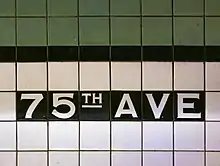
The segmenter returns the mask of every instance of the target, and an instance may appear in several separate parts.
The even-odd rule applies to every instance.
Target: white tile
[[[30,162],[31,164],[31,166],[47,166],[47,153],[45,152],[19,152],[18,155],[18,166],[30,166]]]
[[[143,62],[143,73],[142,71],[143,77],[143,90],[172,90],[172,63],[170,62]]]
[[[209,150],[220,150],[220,130],[218,129],[220,125],[220,122],[207,122],[206,125],[206,149]]]
[[[16,166],[16,153],[14,152],[0,152],[0,160],[1,166]]]
[[[110,152],[81,152],[80,155],[80,165],[83,166],[110,166]]]
[[[220,99],[220,92],[206,92],[206,120],[214,120],[218,121],[216,120],[220,121],[220,101],[219,103]]]
[[[205,63],[206,67],[205,77],[206,81],[206,90],[219,91],[220,89],[220,75],[219,77],[220,69],[220,62],[207,62]]]
[[[141,152],[112,152],[112,166],[141,166]]]
[[[174,145],[176,150],[204,150],[204,122],[175,122],[174,125],[174,134],[175,136],[174,141],[175,145]]]
[[[204,90],[204,66],[202,62],[175,62],[174,65],[174,89],[177,90]]]
[[[16,122],[0,122],[0,150],[16,150]]]
[[[172,150],[173,146],[172,147],[173,141],[173,127],[172,122],[143,122],[143,130],[144,150]],[[163,139],[160,138],[162,137]]]
[[[18,122],[18,149],[21,150],[43,150],[47,149],[47,123],[45,122]]]
[[[76,166],[80,165],[78,163],[78,152],[50,152],[49,155],[49,166]]]
[[[172,152],[144,152],[143,161],[144,162],[143,166],[172,166],[173,161],[173,157]]]
[[[15,90],[15,78],[16,80],[15,73],[15,63],[0,63],[0,77],[1,81],[0,88],[1,91],[11,91]]]
[[[1,92],[0,95],[0,120],[16,120],[16,96],[14,92]]]
[[[175,160],[174,158],[175,164],[173,165],[178,166],[204,166],[204,152],[175,152]]]
[[[80,124],[80,141],[81,149],[84,150],[109,150],[110,148],[110,122],[103,122],[99,121],[93,122],[83,122],[83,120]]]
[[[108,90],[110,89],[109,74],[109,62],[81,62],[80,65],[80,89],[83,90],[100,90],[100,91],[104,90]]]
[[[112,90],[141,90],[141,63],[139,62],[112,62],[111,65],[111,78]]]
[[[48,63],[49,77],[49,90],[78,90],[78,62],[50,62]]]
[[[77,122],[49,122],[49,140],[50,138],[49,144],[50,150],[74,150],[78,149],[79,125],[79,123]]]
[[[141,148],[141,122],[112,122],[112,149],[115,150],[140,150]]]
[[[46,63],[18,63],[17,68],[17,81],[18,90],[28,91],[29,90],[46,90],[47,85],[46,82],[47,78],[45,77],[47,76]]]
[[[220,152],[207,152],[206,155],[206,166],[219,166],[220,164]]]

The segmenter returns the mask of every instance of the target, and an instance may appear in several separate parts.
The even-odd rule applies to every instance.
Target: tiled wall
[[[178,45],[209,45],[215,45],[220,43],[220,34],[219,30],[220,24],[220,2],[216,0],[155,0],[78,0],[45,0],[1,0],[0,5],[0,25],[1,29],[0,34],[0,45],[65,45],[92,45],[96,44],[101,45],[123,45],[127,44],[132,45],[169,45],[173,44]]]
[[[187,166],[220,166],[220,103],[220,4],[220,0],[93,0],[0,0],[0,166]]]

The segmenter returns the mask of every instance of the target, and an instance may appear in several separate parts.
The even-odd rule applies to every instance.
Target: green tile
[[[48,0],[48,5],[49,15],[54,16],[76,16],[77,14],[77,0],[62,0],[62,4],[60,0]]]
[[[17,0],[17,12],[18,16],[45,16],[46,14],[46,0]]]
[[[201,17],[178,17],[174,19],[174,34],[175,44],[178,45],[203,45],[203,18]]]
[[[206,14],[209,15],[220,15],[220,1],[218,0],[206,0]]]
[[[111,15],[140,15],[140,0],[111,0]]]
[[[15,19],[9,18],[0,18],[0,28],[1,26],[0,35],[0,46],[14,46],[15,44]]]
[[[17,23],[18,25],[18,45],[30,45],[37,46],[46,45],[46,19],[40,18],[19,18]]]
[[[79,2],[80,6],[79,13],[80,11],[80,15],[109,15],[109,0],[81,0]]]
[[[49,44],[52,45],[76,45],[78,42],[78,38],[77,31],[78,33],[77,22],[77,18],[50,18],[49,21]]]
[[[112,44],[115,45],[139,45],[140,43],[141,38],[140,35],[140,28],[141,30],[140,23],[140,18],[134,17],[114,17],[110,20],[112,21],[111,26],[112,24],[112,33],[111,31],[112,37]]]
[[[15,0],[0,0],[0,16],[15,16]]]
[[[172,15],[172,0],[142,0],[143,15]]]
[[[83,17],[81,18],[80,19],[80,45],[104,45],[109,44],[109,19],[106,17]]]
[[[209,45],[220,45],[220,17],[210,17],[206,18],[206,44]]]
[[[203,15],[203,0],[174,0],[174,14],[177,15]]]
[[[143,18],[143,44],[148,45],[171,45],[172,43],[172,19],[171,17],[165,18],[167,17],[145,17],[147,18]]]

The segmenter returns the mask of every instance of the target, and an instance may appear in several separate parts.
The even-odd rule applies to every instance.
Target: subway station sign
[[[108,120],[137,121],[205,121],[205,91],[102,91],[81,91],[59,92],[52,91],[42,92],[22,92],[18,91],[16,95],[17,101],[17,120],[83,120],[93,120],[108,121]]]

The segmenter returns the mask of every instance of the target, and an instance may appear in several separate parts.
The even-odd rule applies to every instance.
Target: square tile
[[[115,150],[140,150],[141,148],[141,122],[112,122],[112,149]]]
[[[49,18],[49,45],[66,45],[64,46],[71,45],[77,45],[78,41],[78,39],[77,18]]]
[[[83,166],[110,166],[110,152],[81,152],[80,155],[80,165]]]
[[[220,164],[220,152],[207,152],[206,155],[206,166],[219,166]]]
[[[16,153],[14,152],[0,152],[0,160],[1,166],[16,166]]]
[[[206,15],[210,16],[219,15],[220,15],[220,9],[219,11],[220,7],[220,2],[217,0],[209,0],[205,1],[206,3]]]
[[[111,15],[122,15],[126,16],[133,15],[140,15],[140,1],[136,0],[112,0],[110,1],[111,3]]]
[[[77,122],[49,122],[49,146],[50,150],[76,150],[78,149],[79,133],[79,123]]]
[[[144,150],[172,150],[173,148],[173,126],[172,122],[143,122],[143,146]],[[164,139],[162,140],[161,141],[161,136]]]
[[[0,5],[0,16],[15,16],[15,0],[1,0]]]
[[[18,0],[17,3],[17,12],[18,16],[46,16],[46,0]]]
[[[165,16],[172,15],[172,1],[170,0],[142,0],[142,7],[143,15],[163,15]],[[161,5],[158,5],[159,4]]]
[[[143,90],[172,90],[172,63],[170,62],[143,62],[142,81],[143,79]]]
[[[47,166],[47,153],[45,152],[19,152],[18,155],[18,165],[21,166],[30,166],[30,162],[31,164],[31,166]]]
[[[219,127],[220,123],[220,122],[207,122],[206,125],[206,150],[211,150],[213,151],[218,150],[219,152],[220,148],[220,132],[219,130],[215,130]]]
[[[18,63],[17,68],[17,85],[18,90],[28,91],[33,90],[43,91],[46,90],[47,84],[46,82],[47,78],[46,79],[47,75],[46,63]]]
[[[1,38],[0,39],[0,46],[15,46],[15,35],[16,37],[15,32],[15,19],[13,18],[0,18],[0,25],[1,29],[0,34]],[[1,8],[0,11],[2,11]]]
[[[142,41],[144,45],[171,45],[172,43],[172,18],[168,17],[144,17],[143,20],[143,34]]]
[[[177,15],[194,15],[192,16],[198,15],[202,16],[203,14],[203,0],[183,0],[185,1],[179,0],[174,0],[174,14]]]
[[[47,148],[47,123],[45,122],[18,122],[17,126],[18,138],[18,150],[46,150]]]
[[[141,21],[140,18],[136,17],[112,17],[111,22],[111,37],[112,45],[140,45],[141,41],[141,29],[140,25]]]
[[[49,90],[78,90],[78,62],[50,62],[48,63],[49,81]]]
[[[80,35],[79,33],[80,41],[80,45],[108,45],[109,43],[109,18],[107,17],[83,17],[79,19],[79,23]]]
[[[90,90],[96,90],[100,91],[105,90],[109,90],[110,88],[109,73],[109,62],[80,62],[80,89],[83,90],[89,91]]]
[[[102,15],[103,16],[108,16],[109,12],[109,0],[80,0],[79,3],[79,14],[81,15],[85,15],[89,16],[88,15],[92,16],[96,15],[98,16]]]
[[[172,152],[144,152],[143,157],[143,166],[160,166],[158,165],[165,166],[172,166],[173,164],[173,156]]]
[[[206,86],[206,90],[213,91],[219,91],[220,89],[220,79],[219,75],[220,71],[220,63],[216,62],[206,62],[205,65],[205,70],[206,68],[205,74]]]
[[[16,97],[14,92],[1,92],[0,95],[0,120],[16,120]]]
[[[3,91],[11,91],[15,90],[15,77],[16,79],[15,72],[15,63],[0,63],[0,79],[2,80],[0,86],[0,90]]]
[[[219,104],[220,98],[220,92],[206,92],[206,102],[205,100],[206,104],[206,121],[220,121],[220,102]]]
[[[206,25],[205,23],[206,29],[205,27],[206,33],[205,31],[206,39],[206,45],[212,45],[210,46],[218,45],[219,47],[220,43],[220,31],[219,33],[220,25],[220,17],[207,17],[206,20]]]
[[[47,42],[46,37],[47,37],[46,32],[46,18],[18,18],[17,21],[17,38],[18,46],[39,46],[46,45]]]
[[[175,45],[199,45],[199,46],[203,45],[203,18],[201,17],[176,17],[174,20],[174,41]]]
[[[175,157],[174,162],[175,160],[175,165],[180,166],[186,166],[184,165],[191,166],[204,166],[204,152],[175,152]]]
[[[77,14],[77,0],[62,0],[62,3],[60,3],[60,0],[48,0],[48,12],[49,16],[76,16]]]
[[[202,122],[175,122],[174,125],[174,136],[175,134],[174,140],[174,144],[175,150],[204,150],[204,123]]]
[[[141,166],[141,152],[112,152],[112,166]]]
[[[49,155],[49,166],[59,166],[57,165],[62,166],[78,166],[78,152],[50,152]]]
[[[137,62],[112,62],[111,65],[111,78],[112,90],[141,90],[141,63]]]
[[[92,122],[81,122],[80,125],[80,147],[81,145],[80,149],[85,150],[109,150],[110,148],[110,122],[94,122],[90,121]]]
[[[175,62],[174,65],[174,89],[177,90],[204,90],[204,66],[202,62]]]
[[[16,150],[16,123],[14,122],[0,122],[0,131],[1,135],[0,140],[0,150]]]

